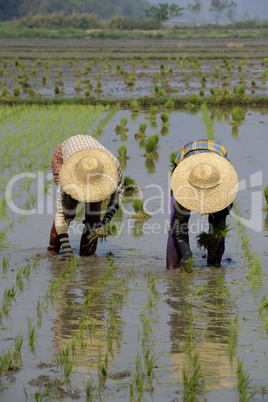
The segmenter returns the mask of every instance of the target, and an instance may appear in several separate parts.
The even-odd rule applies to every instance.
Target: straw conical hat
[[[225,208],[233,202],[238,192],[238,178],[235,169],[228,160],[214,152],[209,153],[200,153],[187,157],[177,166],[172,175],[171,180],[171,187],[174,197],[184,208],[201,213],[211,213],[219,211]]]
[[[101,201],[109,197],[117,189],[118,179],[117,166],[111,157],[104,151],[96,149],[85,149],[74,153],[64,162],[60,172],[59,179],[62,189],[74,199],[83,202],[96,202]]]

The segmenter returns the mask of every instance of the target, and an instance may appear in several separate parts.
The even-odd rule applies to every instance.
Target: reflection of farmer
[[[51,163],[55,181],[57,186],[57,196],[55,220],[51,229],[49,250],[50,254],[57,254],[62,246],[63,256],[67,257],[71,256],[73,252],[69,242],[68,232],[67,234],[69,224],[75,217],[77,206],[79,202],[85,202],[85,213],[84,228],[80,243],[80,255],[88,255],[93,254],[96,250],[98,237],[91,238],[92,234],[98,232],[100,235],[103,231],[103,226],[110,221],[117,210],[122,197],[123,190],[122,179],[122,174],[119,162],[116,158],[93,137],[86,135],[77,135],[67,139],[59,145],[53,154]],[[102,201],[111,196],[106,212],[102,221],[100,221]]]
[[[191,211],[198,212],[204,214],[208,213],[209,233],[215,233],[216,229],[224,228],[227,215],[228,215],[238,190],[238,177],[233,167],[227,158],[227,154],[225,149],[219,141],[209,140],[196,140],[188,143],[180,149],[176,157],[176,162],[171,179],[171,184],[172,194],[171,199],[172,209],[170,226],[171,226],[168,237],[167,250],[167,269],[172,269],[178,267],[186,267],[192,255],[189,245],[188,224]],[[212,240],[208,248],[207,263],[213,265],[219,265],[225,248],[225,239],[223,236],[220,241],[215,245]]]

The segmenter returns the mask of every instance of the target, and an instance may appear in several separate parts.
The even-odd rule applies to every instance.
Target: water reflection
[[[160,132],[162,136],[167,136],[169,134],[169,130],[168,127],[164,126],[162,127]]]
[[[149,174],[151,174],[155,173],[155,164],[153,159],[146,159],[145,162],[145,166],[147,170],[148,175]]]
[[[203,276],[203,281],[197,284],[198,277],[178,273],[172,277],[172,283],[169,285],[168,292],[167,304],[172,307],[172,311],[169,322],[170,326],[171,350],[172,355],[171,359],[171,363],[174,367],[172,378],[182,379],[182,371],[185,360],[188,355],[190,349],[192,354],[198,352],[199,354],[199,361],[201,365],[202,375],[209,379],[209,387],[216,389],[227,387],[233,387],[235,382],[235,373],[231,367],[236,367],[235,357],[231,362],[228,346],[229,347],[230,328],[229,326],[231,309],[223,271],[218,273],[210,269],[207,276]]]
[[[53,346],[55,350],[55,355],[59,355],[63,350],[69,350],[71,355],[71,350],[75,351],[74,352],[75,366],[72,371],[84,372],[88,372],[88,367],[94,365],[96,370],[98,358],[105,355],[107,351],[112,355],[120,351],[120,344],[119,337],[122,325],[119,321],[118,309],[115,302],[119,290],[115,283],[106,280],[103,287],[103,275],[109,265],[108,259],[95,256],[88,258],[82,258],[78,260],[80,268],[78,272],[69,276],[67,280],[62,283],[61,289],[57,294],[57,304],[56,308],[57,316],[53,321],[53,328],[54,333]],[[66,267],[63,262],[59,263],[54,262],[51,266],[51,271],[55,280],[59,279],[63,271]],[[108,336],[111,325],[116,326],[117,336],[109,343]],[[85,302],[90,294],[90,303]]]

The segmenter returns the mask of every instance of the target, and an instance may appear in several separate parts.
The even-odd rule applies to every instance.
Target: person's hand
[[[95,234],[102,239],[106,237],[107,235],[105,233],[104,228],[102,222],[99,222],[95,224],[93,228],[93,233]]]

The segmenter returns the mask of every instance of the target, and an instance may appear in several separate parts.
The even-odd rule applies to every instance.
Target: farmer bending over
[[[227,153],[220,141],[208,140],[197,140],[188,143],[179,149],[171,179],[171,211],[170,228],[168,236],[166,262],[167,269],[171,269],[179,267],[187,267],[192,255],[189,244],[189,232],[188,223],[191,211],[198,212],[202,214],[208,214],[209,232],[211,235],[207,249],[207,264],[219,266],[225,249],[225,239],[224,235],[218,242],[214,235],[220,229],[224,229],[227,215],[228,215],[238,191],[238,178],[235,170],[227,158]]]
[[[58,146],[53,154],[51,164],[54,177],[57,188],[56,212],[50,235],[50,243],[48,249],[51,255],[58,254],[61,247],[63,252],[63,257],[70,257],[73,253],[72,249],[69,242],[68,229],[70,222],[75,218],[77,206],[79,202],[85,202],[85,218],[83,222],[84,228],[80,243],[80,255],[85,256],[93,254],[97,249],[98,235],[103,234],[103,226],[111,220],[118,208],[123,195],[122,174],[119,161],[104,147],[93,137],[86,135],[77,135],[67,139]],[[102,201],[106,199],[111,196],[104,218],[101,220],[101,209]]]

